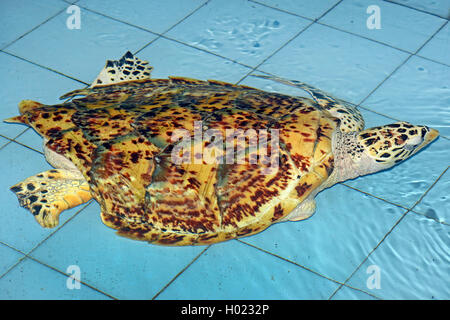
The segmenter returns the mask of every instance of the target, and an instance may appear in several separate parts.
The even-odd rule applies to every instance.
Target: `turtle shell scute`
[[[331,151],[331,136],[339,122],[321,109],[313,100],[262,91],[257,89],[212,80],[206,81],[176,77],[165,79],[146,79],[73,91],[63,96],[72,100],[53,106],[39,106],[24,113],[23,118],[46,139],[49,148],[73,162],[90,184],[92,196],[100,203],[102,221],[123,236],[164,245],[208,244],[258,233],[286,216],[328,178],[334,169]],[[266,142],[265,154],[251,142],[253,134]],[[173,162],[173,150],[180,150],[187,162]],[[206,161],[204,153],[214,154],[216,161]],[[181,131],[186,140],[173,138]],[[197,140],[198,134],[205,139]],[[227,146],[232,148],[228,154]]]

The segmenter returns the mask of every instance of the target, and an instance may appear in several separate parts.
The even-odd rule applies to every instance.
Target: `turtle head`
[[[398,122],[396,123],[375,127],[358,132],[343,134],[339,138],[335,147],[340,174],[338,180],[342,181],[375,172],[387,169],[408,158],[429,144],[438,137],[439,132],[426,126],[417,125],[413,125],[406,122]]]
[[[388,168],[408,158],[430,143],[439,136],[439,132],[426,126],[414,125],[404,122],[398,122],[392,124],[371,128],[360,132],[357,137],[359,144],[363,147],[365,154],[369,156],[374,162],[380,166],[380,170]]]

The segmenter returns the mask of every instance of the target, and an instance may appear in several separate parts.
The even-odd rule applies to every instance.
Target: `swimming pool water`
[[[53,105],[62,94],[87,85],[95,78],[107,59],[118,59],[128,50],[154,66],[153,77],[182,76],[203,79],[215,79],[295,95],[306,95],[298,89],[249,76],[253,73],[265,72],[285,78],[301,80],[357,105],[363,113],[367,128],[400,120],[431,126],[441,132],[441,138],[407,161],[389,170],[338,184],[318,194],[316,213],[306,221],[279,223],[256,235],[209,246],[187,247],[162,247],[118,237],[101,222],[99,205],[93,201],[62,213],[59,227],[49,230],[41,228],[27,211],[20,207],[9,187],[25,178],[50,168],[42,153],[42,139],[31,129],[18,125],[0,123],[0,299],[450,299],[450,172],[450,34],[448,1],[325,0],[321,1],[246,0],[92,1],[86,0],[74,1],[80,12],[80,29],[67,28],[69,2],[58,0],[45,1],[5,0],[0,3],[0,99],[0,120],[19,114],[16,106],[21,99],[30,99]],[[378,6],[380,14],[380,29],[368,29],[368,6]],[[82,286],[73,288],[67,282],[74,269],[79,271]]]

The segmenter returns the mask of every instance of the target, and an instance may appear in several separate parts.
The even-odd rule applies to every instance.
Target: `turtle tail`
[[[20,116],[10,117],[12,118],[4,119],[3,121],[8,123],[12,123],[29,124],[26,121],[26,117],[25,117],[21,115]]]

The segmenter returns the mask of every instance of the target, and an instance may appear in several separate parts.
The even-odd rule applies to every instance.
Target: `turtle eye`
[[[422,139],[425,137],[426,133],[430,132],[429,131],[429,128],[425,126],[426,127],[423,127],[421,131]]]
[[[423,142],[423,138],[421,136],[417,136],[408,140],[404,147],[405,150],[410,151],[414,150],[415,148]]]

